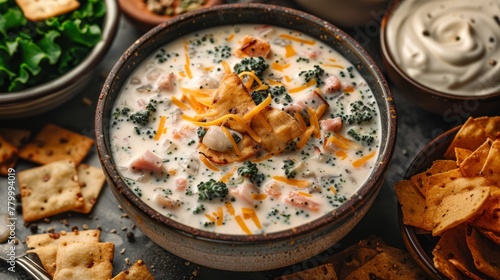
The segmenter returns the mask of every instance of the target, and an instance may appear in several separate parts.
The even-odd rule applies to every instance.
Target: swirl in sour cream
[[[480,96],[500,91],[500,0],[482,0],[478,1],[460,0],[405,0],[397,7],[387,23],[386,33],[388,48],[395,61],[406,74],[419,83],[435,90],[454,95],[471,95]]]

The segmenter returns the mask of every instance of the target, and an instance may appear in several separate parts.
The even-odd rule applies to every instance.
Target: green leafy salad
[[[72,12],[59,16],[36,22],[28,21],[14,0],[0,0],[0,93],[14,92],[29,88],[52,80],[64,74],[79,64],[90,52],[95,45],[101,40],[103,23],[106,12],[106,6],[103,0],[80,0],[80,7]]]

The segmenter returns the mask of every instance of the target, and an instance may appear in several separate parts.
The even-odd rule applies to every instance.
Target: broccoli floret
[[[299,76],[304,76],[305,81],[306,83],[314,79],[316,80],[316,84],[318,85],[322,85],[323,84],[322,77],[325,71],[318,65],[313,65],[314,69],[313,70],[303,71],[299,73]]]
[[[150,111],[146,110],[142,111],[140,111],[130,115],[130,120],[134,121],[132,122],[141,125],[147,125],[148,121],[149,123]]]
[[[375,139],[373,136],[369,135],[363,135],[357,132],[353,129],[352,128],[347,131],[347,134],[357,141],[361,143],[366,146],[368,146],[372,145]]]
[[[199,204],[199,206],[198,204],[194,210],[193,209],[193,214],[198,214],[205,211],[205,208],[203,204]]]
[[[198,189],[198,199],[201,200],[211,200],[215,198],[220,198],[222,199],[226,197],[228,193],[228,189],[226,184],[224,182],[216,181],[213,179],[209,179],[211,180],[205,182],[201,182],[197,185]]]
[[[288,178],[295,178],[296,174],[297,174],[295,170],[292,170],[295,164],[296,163],[292,160],[288,159],[286,160],[284,160],[284,164],[282,168],[284,171],[285,169],[285,174],[287,177]]]
[[[359,100],[350,104],[350,110],[351,114],[347,115],[343,115],[341,116],[343,121],[349,124],[360,124],[363,122],[372,120],[373,116],[372,111],[372,109],[364,104],[363,102]]]
[[[259,171],[256,164],[251,162],[252,161],[245,161],[242,166],[238,167],[237,172],[238,175],[249,178],[250,181],[256,185],[259,186],[261,185],[265,178],[265,175],[259,172]]]
[[[255,91],[251,93],[252,98],[255,104],[257,105],[259,104],[270,94],[273,99],[275,103],[281,104],[282,102],[285,106],[286,105],[292,102],[292,98],[291,97],[287,92],[285,87],[283,86],[277,86],[273,87],[270,87],[266,90]]]
[[[238,63],[234,64],[233,70],[238,74],[245,71],[254,71],[255,75],[261,79],[262,81],[262,75],[264,72],[269,66],[269,65],[265,60],[264,58],[260,57],[254,58],[256,57],[252,57],[248,58],[245,58]]]

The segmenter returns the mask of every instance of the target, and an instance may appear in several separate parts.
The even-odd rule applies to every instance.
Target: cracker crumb
[[[128,229],[126,228],[128,227],[125,226],[121,227],[122,232],[123,231],[126,231]]]
[[[83,97],[82,100],[83,104],[88,105],[86,106],[90,106],[92,105],[92,101],[91,99],[87,97]]]
[[[110,233],[117,233],[117,230],[116,229],[112,229],[111,228]]]
[[[124,254],[126,249],[124,247],[122,250],[121,248],[120,254]]]
[[[124,260],[126,264],[127,265],[131,265],[129,258],[125,258]]]
[[[46,231],[50,233],[52,233],[56,230],[55,229],[54,227],[49,227],[49,229],[48,227]]]
[[[83,224],[82,227],[85,231],[86,230],[90,228],[89,227],[87,224]]]
[[[43,221],[48,224],[49,223],[52,221],[48,218],[44,218]]]
[[[128,214],[124,213],[122,214],[121,215],[122,218],[127,218],[128,216]]]

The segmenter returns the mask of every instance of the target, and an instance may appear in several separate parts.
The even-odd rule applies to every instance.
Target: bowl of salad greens
[[[29,21],[15,0],[0,0],[0,118],[18,118],[30,116],[51,110],[69,100],[83,90],[91,77],[95,68],[109,49],[115,36],[119,21],[119,11],[116,0],[80,0],[78,8],[70,12],[38,21]]]

